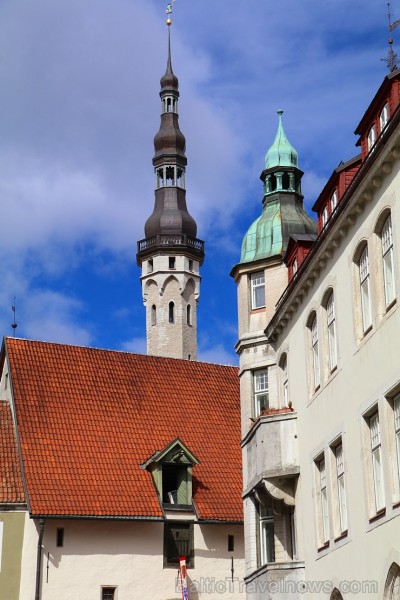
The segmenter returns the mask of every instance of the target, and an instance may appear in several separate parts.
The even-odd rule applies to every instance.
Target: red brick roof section
[[[10,406],[8,402],[0,401],[0,503],[5,504],[20,504],[25,502],[23,486],[15,434]]]
[[[139,467],[152,455],[178,437],[201,462],[193,468],[194,499],[201,520],[242,521],[239,381],[236,368],[203,363],[8,338],[5,345],[8,354],[26,482],[32,514],[113,517],[162,517],[162,512],[151,474]]]

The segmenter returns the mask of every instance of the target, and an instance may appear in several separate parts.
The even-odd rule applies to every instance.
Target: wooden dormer
[[[183,443],[178,437],[160,451],[156,451],[154,455],[148,459],[142,468],[149,470],[152,474],[163,508],[179,508],[192,509],[192,468],[200,462],[195,456]]]
[[[289,240],[287,250],[284,261],[288,269],[288,282],[290,282],[295,276],[300,266],[310,251],[316,239],[316,234],[292,234]]]
[[[360,137],[356,145],[361,146],[361,151],[362,161],[364,161],[373,149],[379,138],[383,134],[388,123],[398,109],[400,102],[400,69],[396,69],[386,76],[361,120],[354,133]]]
[[[339,204],[342,198],[358,171],[362,163],[361,154],[344,163],[340,163],[338,167],[333,172],[327,183],[312,208],[318,215],[318,233],[321,233]]]

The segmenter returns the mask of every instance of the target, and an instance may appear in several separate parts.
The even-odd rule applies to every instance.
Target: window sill
[[[317,553],[320,553],[324,551],[329,548],[330,543],[329,541],[327,542],[323,545],[319,547],[318,547],[317,551],[319,552]]]
[[[266,311],[266,307],[264,307],[266,306],[262,307],[251,309],[251,314],[255,314],[264,312]]]
[[[388,305],[386,308],[386,314],[396,305],[397,301],[397,300],[395,297]]]
[[[398,502],[393,503],[392,507],[394,510],[400,508],[400,501],[396,501]]]
[[[363,339],[371,332],[373,328],[372,324],[363,332],[363,336],[362,339]]]
[[[384,516],[386,515],[386,508],[382,508],[384,509],[379,510],[375,515],[369,518],[369,523],[371,524],[378,520]]]
[[[334,539],[335,544],[336,543],[344,539],[348,536],[348,530],[344,530],[339,536]]]

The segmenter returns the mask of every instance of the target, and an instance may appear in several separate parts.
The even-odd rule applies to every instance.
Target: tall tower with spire
[[[146,310],[147,354],[193,360],[197,359],[197,307],[200,291],[200,278],[199,269],[204,259],[204,242],[196,238],[197,232],[196,222],[188,212],[186,201],[185,176],[187,161],[185,153],[185,138],[179,127],[178,107],[179,91],[178,79],[172,70],[170,35],[168,28],[168,56],[166,72],[161,79],[161,123],[160,128],[154,139],[155,153],[153,159],[156,183],[154,208],[145,225],[145,239],[138,242],[137,262],[141,269],[142,294]]]

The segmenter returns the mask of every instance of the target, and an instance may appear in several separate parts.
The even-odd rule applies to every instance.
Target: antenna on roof
[[[13,314],[13,322],[11,325],[11,326],[13,330],[14,338],[15,336],[17,326],[16,319],[16,297],[14,297],[14,302],[11,308],[12,308]]]
[[[388,40],[389,48],[387,57],[380,60],[385,62],[389,70],[392,71],[397,68],[397,53],[394,52],[393,47],[393,39],[391,33],[400,23],[400,19],[399,19],[392,23],[391,21],[390,0],[387,4],[388,8],[388,13],[389,35]]]

